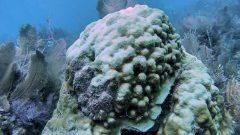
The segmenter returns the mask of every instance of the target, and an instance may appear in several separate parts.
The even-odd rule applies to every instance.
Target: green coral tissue
[[[89,25],[81,34],[79,38],[67,51],[67,67],[65,73],[65,80],[60,93],[60,98],[51,120],[49,120],[42,134],[47,135],[55,134],[66,135],[129,135],[137,134],[142,135],[148,134],[165,135],[192,135],[196,134],[207,135],[230,135],[233,130],[231,117],[224,108],[223,102],[224,100],[208,73],[206,67],[196,58],[186,53],[180,42],[180,36],[175,31],[164,12],[160,10],[147,7],[143,5],[134,6],[108,15],[103,18]]]

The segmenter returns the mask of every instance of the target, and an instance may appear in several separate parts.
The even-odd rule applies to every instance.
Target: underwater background
[[[1,30],[0,40],[1,42],[8,41],[14,41],[18,34],[18,30],[21,25],[28,23],[34,25],[37,29],[41,29],[47,26],[47,19],[51,20],[52,26],[55,27],[64,29],[76,38],[79,34],[85,27],[87,25],[91,22],[95,21],[100,18],[96,9],[97,4],[97,0],[85,1],[84,2],[76,0],[72,0],[70,3],[68,0],[63,0],[59,1],[55,0],[47,1],[49,0],[33,0],[35,1],[27,0],[20,1],[14,0],[0,0],[0,15],[1,21],[0,32]],[[199,6],[195,3],[198,3],[197,0],[189,0],[185,2],[180,2],[177,0],[166,1],[162,0],[139,0],[139,4],[147,4],[152,7],[160,8],[169,14],[173,22],[178,19],[174,19],[179,17],[183,12],[191,14],[191,10],[193,6]],[[206,5],[214,2],[205,1]],[[172,15],[176,14],[177,12],[177,16],[171,16]]]
[[[240,0],[133,0],[91,0],[85,1],[73,0],[0,0],[0,135],[10,134],[15,135],[41,134],[46,135],[50,134],[91,135],[104,134],[108,135],[115,134],[121,130],[121,135],[141,135],[145,134],[160,135],[196,134],[227,135],[237,135],[240,130]],[[127,31],[134,36],[134,40],[140,44],[153,45],[159,54],[152,52],[152,48],[148,50],[136,46],[117,48],[103,44],[111,41],[120,46],[119,39],[131,44],[131,40],[127,38]],[[123,63],[130,60],[124,54],[121,50],[128,48],[129,56],[132,48],[137,55],[144,55],[151,60],[144,62],[146,58],[134,56],[132,63]],[[160,40],[156,40],[148,35],[140,34],[143,38],[138,40],[139,32],[146,27],[151,27]],[[138,19],[138,15],[152,21],[150,25]],[[161,105],[153,105],[156,97],[162,100]],[[161,16],[161,21],[151,18],[151,14]],[[123,77],[117,73],[120,69],[129,77]],[[158,86],[165,90],[159,93],[155,90]],[[113,24],[114,20],[120,20],[120,24]],[[107,34],[113,31],[121,34],[112,33],[116,37]],[[131,8],[138,4],[147,6]],[[160,9],[165,12],[155,11],[150,8]],[[114,27],[104,28],[105,23]],[[184,108],[190,109],[188,113],[184,112]],[[183,114],[189,114],[191,121]],[[110,91],[117,88],[117,93]],[[164,57],[158,62],[159,56]],[[142,65],[147,65],[144,71]],[[181,122],[186,125],[181,128]],[[130,13],[129,17],[123,13]],[[154,54],[148,56],[149,51]],[[110,62],[108,66],[102,64]],[[154,120],[149,122],[148,117]],[[149,30],[144,34],[153,32]],[[126,28],[121,24],[127,24]],[[154,25],[160,25],[159,29]],[[204,105],[200,105],[204,99]],[[178,122],[171,119],[178,119]],[[196,98],[200,102],[195,102]]]

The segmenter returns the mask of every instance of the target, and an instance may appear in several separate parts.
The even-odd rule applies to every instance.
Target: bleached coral
[[[205,134],[224,135],[228,135],[232,134],[233,130],[231,118],[230,114],[224,109],[224,101],[223,97],[219,93],[219,89],[213,84],[213,80],[211,78],[207,73],[207,68],[196,58],[188,54],[188,55],[183,62],[183,66],[186,70],[183,71],[178,78],[179,82],[178,86],[176,86],[174,91],[177,91],[173,95],[173,100],[176,101],[172,109],[172,113],[164,118],[164,127],[161,127],[158,133],[160,135],[165,134],[163,135],[192,134],[190,135],[197,134]]]
[[[207,73],[207,68],[198,60],[185,52],[181,45],[179,36],[171,25],[166,15],[160,10],[150,8],[146,6],[138,5],[133,8],[128,8],[109,15],[102,19],[89,25],[81,34],[79,39],[67,50],[67,66],[64,83],[61,90],[58,105],[51,119],[46,126],[42,134],[78,134],[101,135],[136,134],[173,134],[185,134],[204,133],[208,134],[212,133],[229,135],[232,130],[231,118],[227,113],[222,106],[222,98],[219,94],[218,89],[214,86],[211,78]]]
[[[140,120],[142,115],[148,116],[148,110],[151,108],[155,92],[160,90],[159,88],[166,78],[173,76],[180,65],[180,61],[182,57],[182,51],[178,35],[174,33],[174,29],[169,22],[168,18],[164,15],[162,11],[152,9],[142,6],[136,6],[135,9],[131,8],[118,12],[115,16],[109,16],[89,26],[74,45],[70,47],[67,53],[67,56],[71,63],[67,70],[71,71],[67,79],[73,78],[73,82],[68,80],[68,84],[75,89],[74,90],[80,98],[78,100],[81,107],[81,111],[88,116],[95,120],[105,120],[110,113],[123,114],[126,109],[129,115],[133,114],[131,118]],[[78,67],[77,63],[83,63],[84,60],[86,62]],[[83,79],[88,75],[89,79]],[[72,58],[73,53],[76,58]],[[84,83],[85,87],[81,84]],[[81,87],[75,87],[79,85]]]

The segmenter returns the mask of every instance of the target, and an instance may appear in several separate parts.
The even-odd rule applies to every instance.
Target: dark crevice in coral
[[[163,122],[166,117],[167,119],[167,116],[173,111],[174,103],[177,101],[174,101],[173,94],[174,93],[176,88],[179,84],[179,80],[177,79],[176,79],[173,86],[171,88],[170,92],[165,100],[161,106],[162,110],[161,114],[159,115],[155,121],[155,123],[153,127],[146,132],[145,133],[133,128],[123,129],[121,131],[121,135],[156,135],[159,129],[159,127],[164,127],[164,122]]]

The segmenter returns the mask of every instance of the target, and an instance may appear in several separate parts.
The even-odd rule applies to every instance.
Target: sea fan
[[[18,68],[16,63],[14,63],[10,65],[1,81],[0,82],[0,96],[6,94],[4,95],[8,95],[11,90],[14,86],[14,83],[17,79],[17,72]]]
[[[99,13],[100,17],[101,18],[102,18],[108,14],[111,13],[118,11],[122,9],[124,9],[128,7],[133,6],[137,3],[136,2],[135,0],[99,0],[98,2],[97,9]]]
[[[20,84],[18,86],[15,91],[11,94],[11,100],[22,99],[30,98],[33,94],[37,94],[37,91],[42,89],[45,85],[47,82],[48,75],[47,72],[47,68],[44,56],[41,52],[37,51],[36,50],[36,54],[33,54],[31,57],[31,61],[28,74],[25,80]]]
[[[7,43],[3,45],[0,45],[0,80],[1,80],[7,70],[8,67],[12,62],[15,56],[16,51],[15,48],[14,44],[12,43]]]

